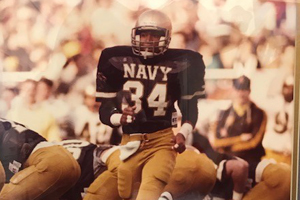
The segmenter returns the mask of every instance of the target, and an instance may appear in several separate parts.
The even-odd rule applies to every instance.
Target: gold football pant
[[[50,147],[45,147],[37,150],[37,151],[30,155],[24,165],[24,169],[17,173],[10,179],[10,183],[5,185],[2,190],[0,194],[0,200],[56,200],[69,189],[74,185],[80,176],[80,167],[76,160],[73,157],[67,150],[60,146],[52,146]]]
[[[106,162],[106,164],[108,169],[104,172],[98,177],[95,180],[89,187],[86,195],[83,200],[118,200],[122,199],[120,198],[118,193],[117,176],[117,169],[120,163],[120,161],[119,157],[120,153],[119,150],[117,150],[111,154],[108,158]]]
[[[291,165],[291,155],[284,155],[283,153],[272,151],[274,150],[269,149],[265,149],[266,155],[262,158],[265,159],[273,159],[278,163],[282,162],[287,164],[290,165]]]
[[[264,170],[262,176],[262,180],[256,185],[247,193],[243,199],[244,200],[258,200],[256,199],[263,200],[289,200],[290,198],[290,189],[291,171],[290,166],[286,164],[269,164]]]
[[[157,200],[162,192],[170,177],[175,165],[175,161],[177,153],[172,149],[173,144],[171,140],[174,135],[171,128],[152,133],[143,139],[135,136],[131,136],[124,134],[122,138],[122,145],[126,144],[130,141],[141,140],[142,143],[138,151],[125,160],[120,163],[118,170],[118,187],[119,195],[124,199],[151,200]]]
[[[178,155],[176,159],[176,164],[173,172],[168,184],[164,190],[171,193],[174,199],[182,195],[195,191],[199,192],[203,195],[207,194],[211,191],[214,186],[216,179],[216,169],[213,162],[204,154],[201,154],[192,150],[186,150],[186,151]]]
[[[4,185],[6,177],[4,169],[1,162],[0,160],[0,192],[1,190]]]

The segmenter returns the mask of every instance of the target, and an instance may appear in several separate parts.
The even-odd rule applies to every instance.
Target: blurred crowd
[[[1,90],[0,111],[1,116],[18,121],[41,133],[50,140],[57,140],[75,138],[85,139],[95,143],[118,143],[120,138],[120,132],[104,125],[99,121],[98,114],[99,103],[94,102],[96,71],[98,59],[103,48],[118,45],[130,45],[130,34],[138,15],[148,8],[157,8],[165,12],[171,19],[173,24],[171,48],[185,48],[200,52],[203,56],[207,69],[233,69],[242,74],[247,75],[253,82],[252,93],[258,93],[260,85],[264,84],[264,99],[254,97],[254,101],[269,114],[269,104],[277,95],[283,100],[282,88],[288,77],[294,74],[295,41],[296,27],[296,2],[292,0],[251,0],[247,1],[233,0],[166,0],[162,1],[132,0],[55,0],[51,1],[31,0],[0,1],[0,69],[4,72],[36,72],[40,75],[32,80],[13,80],[8,83],[3,83]],[[230,99],[232,88],[231,80],[207,80],[207,93],[208,99]],[[270,69],[274,75],[267,85],[253,78],[260,71],[264,72]],[[266,117],[290,121],[293,115],[290,110],[288,119],[278,111]],[[210,129],[203,124],[200,132],[207,136]],[[285,154],[291,154],[291,147],[285,148]],[[201,108],[201,113],[210,113],[206,111]],[[264,146],[269,147],[266,141]],[[289,132],[293,129],[289,126]]]

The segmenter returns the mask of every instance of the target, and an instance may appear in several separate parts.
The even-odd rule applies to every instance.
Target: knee
[[[235,170],[238,175],[248,175],[249,165],[246,161],[242,160],[239,160],[239,161],[234,164],[236,164],[235,166]]]
[[[248,175],[249,165],[246,161],[242,160],[228,160],[226,164],[227,174],[229,174],[232,178],[243,177],[247,176]]]
[[[199,189],[197,190],[202,194],[208,194],[213,188],[215,184],[217,178],[216,169],[212,161],[205,157],[203,157],[200,162],[196,163],[198,164],[197,168],[198,170],[198,174],[196,178],[196,181]]]
[[[268,187],[275,188],[284,192],[284,191],[289,192],[290,188],[291,175],[291,171],[290,166],[289,166],[285,164],[269,164],[269,166],[267,166],[263,173],[263,177],[262,181],[264,181]]]
[[[192,178],[190,177],[189,177],[187,173],[182,169],[182,171],[175,171],[172,175],[172,180],[174,184],[179,185],[185,185],[187,183],[187,179]]]

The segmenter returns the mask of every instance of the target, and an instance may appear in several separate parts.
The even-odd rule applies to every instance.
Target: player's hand
[[[183,153],[184,152],[186,148],[185,143],[185,138],[183,134],[179,133],[177,133],[172,140],[174,143],[173,149],[177,152],[179,153]]]
[[[134,112],[136,108],[136,106],[129,106],[125,108],[124,108],[122,112],[121,121],[120,120],[121,124],[122,125],[126,125],[133,122],[135,119],[135,112]]]

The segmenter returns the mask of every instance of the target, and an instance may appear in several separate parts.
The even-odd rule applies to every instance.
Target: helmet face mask
[[[147,58],[151,58],[155,56],[163,54],[168,48],[171,38],[170,36],[172,28],[170,20],[167,16],[159,11],[154,10],[150,10],[143,13],[139,17],[135,27],[132,29],[131,38],[132,50],[135,55],[142,56],[146,59]]]
[[[170,42],[169,31],[165,29],[157,27],[149,26],[145,26],[141,27],[136,27],[132,29],[132,46],[134,54],[141,56],[144,56],[145,58],[149,57],[153,57],[157,55],[163,54],[167,49]],[[151,39],[147,40],[143,39],[143,37],[148,37],[143,34],[147,35],[151,35],[152,41]]]

